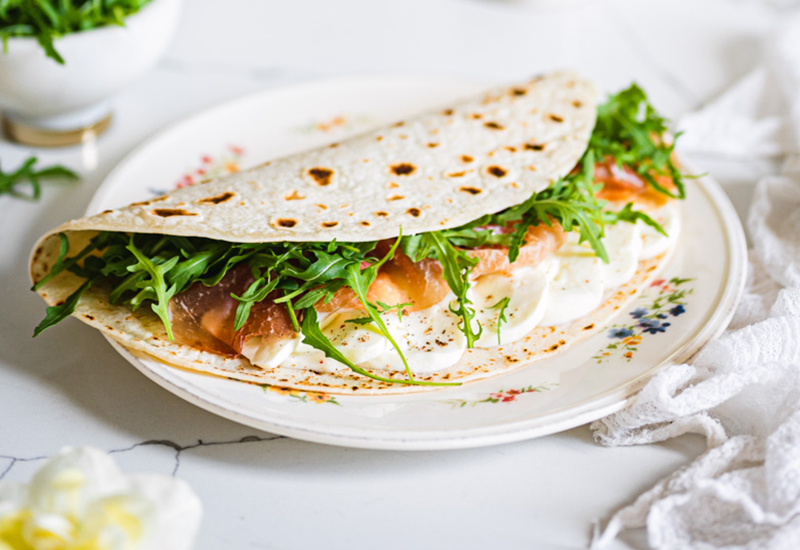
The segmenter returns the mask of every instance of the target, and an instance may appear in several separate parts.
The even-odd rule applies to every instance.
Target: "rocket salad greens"
[[[64,64],[64,60],[55,48],[54,40],[70,33],[89,30],[108,25],[124,26],[124,19],[136,13],[152,0],[0,0],[0,39],[3,43],[3,52],[7,54],[9,37],[34,37],[49,57],[60,64]]]

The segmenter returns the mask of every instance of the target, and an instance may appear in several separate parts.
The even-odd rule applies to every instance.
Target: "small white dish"
[[[371,397],[339,396],[265,388],[175,368],[146,357],[136,356],[111,340],[112,345],[141,372],[170,391],[196,405],[237,422],[276,433],[316,442],[376,449],[427,450],[483,446],[521,440],[566,430],[619,410],[666,361],[685,361],[726,327],[742,293],[746,271],[746,247],[741,225],[725,194],[710,177],[702,177],[688,184],[688,197],[683,206],[684,229],[676,251],[660,278],[602,331],[551,358],[497,377],[427,393]],[[88,207],[88,214],[146,199],[179,186],[353,135],[377,125],[393,122],[427,109],[438,108],[486,88],[481,84],[436,78],[364,77],[306,83],[245,97],[190,117],[158,134],[134,151],[109,175]]]
[[[178,21],[182,0],[154,0],[137,13],[125,19],[125,27],[112,25],[66,35],[54,41],[55,47],[65,61],[64,66],[48,57],[34,37],[15,37],[8,39],[8,53],[0,52],[0,104],[5,120],[5,127],[11,138],[30,136],[35,141],[37,130],[43,135],[73,134],[77,131],[95,126],[109,116],[112,96],[150,70],[166,50]],[[33,145],[57,145],[60,143],[29,143]]]

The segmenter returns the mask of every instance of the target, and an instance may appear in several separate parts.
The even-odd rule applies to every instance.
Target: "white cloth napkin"
[[[768,42],[762,65],[712,104],[682,119],[682,150],[728,156],[785,155],[783,175],[765,178],[757,186],[748,221],[751,248],[747,289],[731,325],[723,336],[707,345],[691,364],[670,365],[649,382],[630,407],[591,424],[595,437],[603,445],[631,445],[660,441],[686,433],[700,433],[707,437],[709,450],[690,465],[672,474],[614,515],[592,542],[592,548],[604,548],[623,529],[646,526],[650,547],[662,550],[800,549],[800,13],[793,14]]]

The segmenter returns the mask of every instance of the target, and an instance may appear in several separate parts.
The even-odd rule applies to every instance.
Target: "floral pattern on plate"
[[[337,130],[351,130],[357,127],[362,126],[370,122],[370,118],[363,115],[352,116],[348,115],[338,115],[324,120],[312,121],[305,125],[299,126],[295,129],[298,133],[307,134],[311,134],[328,133]]]
[[[535,386],[529,386],[517,389],[501,390],[490,394],[486,398],[474,400],[456,399],[447,400],[441,402],[447,404],[454,408],[461,408],[469,406],[473,407],[485,403],[507,403],[516,401],[519,396],[529,393],[539,393],[551,389],[551,385],[546,384]]]
[[[341,406],[334,396],[325,393],[317,392],[310,392],[275,386],[265,384],[261,386],[265,392],[268,391],[274,392],[281,395],[285,395],[300,402],[308,403],[310,402],[320,404],[327,403]]]
[[[230,145],[226,150],[215,156],[205,154],[200,156],[200,163],[197,168],[189,170],[175,185],[176,189],[190,186],[211,179],[231,174],[237,172],[241,169],[241,163],[245,153],[242,147],[235,145]]]
[[[618,356],[629,362],[645,337],[665,333],[672,324],[671,320],[685,313],[687,305],[686,297],[694,292],[692,287],[686,285],[695,279],[674,277],[668,280],[659,279],[652,282],[649,289],[638,298],[639,303],[643,302],[648,305],[638,307],[628,314],[634,320],[626,324],[615,324],[608,328],[607,337],[615,341],[608,345],[596,355],[592,357],[599,364]],[[652,289],[657,289],[655,296]]]

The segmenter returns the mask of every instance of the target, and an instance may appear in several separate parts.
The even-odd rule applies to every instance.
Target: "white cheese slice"
[[[544,326],[551,326],[567,322],[578,318],[590,312],[599,306],[602,300],[605,286],[605,267],[602,261],[593,255],[590,248],[587,253],[585,247],[574,242],[568,242],[555,255],[559,261],[559,268],[554,278],[550,284],[545,313],[539,325]]]
[[[382,315],[389,331],[403,352],[413,373],[422,374],[441,370],[453,365],[461,358],[466,349],[466,339],[458,326],[460,318],[449,311],[448,304],[454,299],[452,293],[440,303],[421,311],[406,313],[400,318],[393,312]],[[379,370],[398,371],[405,372],[405,367],[399,355],[392,345],[388,344],[385,351],[377,357],[364,362],[360,366]]]
[[[296,350],[285,360],[281,363],[281,367],[313,371],[316,372],[335,372],[350,369],[345,365],[334,360],[327,358],[323,352],[306,344],[301,341],[297,346]]]
[[[253,364],[262,368],[270,369],[278,366],[291,356],[295,351],[300,341],[299,337],[285,339],[269,338],[264,338],[261,336],[256,336],[248,339],[243,347],[241,354],[245,357]]]
[[[605,226],[605,236],[603,240],[609,259],[609,263],[604,265],[605,288],[613,288],[623,285],[633,277],[638,267],[639,260],[643,245],[640,225],[624,222]]]
[[[337,350],[354,364],[360,364],[382,354],[390,344],[375,326],[371,323],[362,325],[346,321],[365,317],[366,313],[362,311],[349,311],[329,316],[326,321],[323,331]]]
[[[481,276],[475,281],[471,290],[471,299],[476,310],[476,318],[481,324],[483,331],[475,345],[482,348],[493,347],[513,342],[523,337],[535,328],[544,315],[546,306],[549,286],[549,278],[547,269],[542,267],[534,269],[528,268],[517,269],[511,274],[498,273]],[[500,323],[499,343],[497,330],[501,309],[499,305],[506,297],[508,301],[503,313],[506,320]]]
[[[659,209],[646,213],[663,227],[668,236],[666,237],[642,222],[636,222],[641,227],[643,246],[639,259],[642,260],[650,259],[663,253],[675,245],[680,233],[681,227],[681,222],[680,211],[674,201],[671,201]]]

